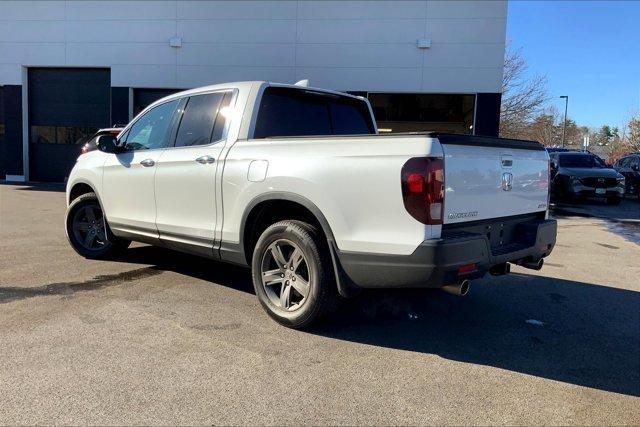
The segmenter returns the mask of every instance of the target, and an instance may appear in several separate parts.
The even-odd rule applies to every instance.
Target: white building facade
[[[497,134],[505,43],[507,1],[84,1],[0,2],[0,179],[62,181],[78,152],[77,142],[98,128],[129,121],[135,113],[154,100],[173,91],[228,81],[257,80],[288,82],[309,79],[311,86],[347,91],[369,97],[382,131],[437,130],[493,135]]]

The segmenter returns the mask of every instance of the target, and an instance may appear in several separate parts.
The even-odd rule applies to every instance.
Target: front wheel
[[[255,292],[262,306],[273,319],[285,326],[298,329],[307,327],[332,310],[337,299],[337,291],[330,272],[330,264],[325,245],[314,227],[299,221],[286,220],[273,224],[262,233],[253,252],[252,269],[252,276]]]
[[[75,251],[84,257],[94,259],[98,259],[103,258],[116,252],[127,248],[131,242],[126,240],[117,239],[110,231],[97,197],[94,193],[86,193],[75,199],[69,206],[67,210],[65,222],[67,238]]]

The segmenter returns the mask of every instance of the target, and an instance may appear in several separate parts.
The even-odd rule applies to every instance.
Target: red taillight
[[[412,194],[421,193],[424,191],[424,176],[418,173],[413,173],[408,176],[407,180],[407,184],[409,193],[414,193]]]
[[[404,165],[401,172],[401,182],[404,205],[407,211],[416,219],[425,224],[442,224],[444,207],[444,164],[442,159],[434,158],[411,158]]]

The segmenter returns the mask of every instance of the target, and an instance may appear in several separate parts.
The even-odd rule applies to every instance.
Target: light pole
[[[566,95],[560,96],[561,99],[565,99],[565,105],[564,122],[563,126],[562,143],[562,148],[564,148],[565,144],[566,127],[567,123],[567,116],[568,102],[568,98],[570,98]]]

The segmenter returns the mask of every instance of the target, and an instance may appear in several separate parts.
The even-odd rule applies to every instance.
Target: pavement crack
[[[147,267],[114,274],[96,276],[90,280],[73,282],[66,282],[54,283],[33,287],[0,287],[0,304],[39,296],[62,295],[71,295],[77,292],[82,292],[94,290],[109,286],[112,286],[161,274],[164,271],[154,267]]]

